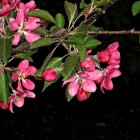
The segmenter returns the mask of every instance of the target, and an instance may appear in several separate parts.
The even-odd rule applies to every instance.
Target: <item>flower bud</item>
[[[42,77],[47,81],[52,81],[56,79],[57,78],[57,74],[55,70],[51,68],[49,68],[45,70],[42,72]]]
[[[110,58],[110,54],[108,50],[104,50],[98,53],[98,59],[102,62],[107,62]]]

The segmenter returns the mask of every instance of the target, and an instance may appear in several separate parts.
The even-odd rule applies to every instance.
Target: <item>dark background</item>
[[[140,127],[139,123],[140,111],[140,100],[139,96],[140,92],[140,84],[139,80],[140,74],[139,70],[140,68],[140,45],[137,40],[139,39],[137,35],[117,35],[115,36],[98,36],[98,38],[102,43],[98,49],[100,50],[107,47],[110,44],[115,41],[119,41],[120,45],[119,51],[121,52],[121,67],[122,75],[114,80],[113,78],[114,87],[113,91],[107,91],[104,96],[99,90],[95,93],[86,101],[82,102],[78,102],[76,98],[72,99],[72,101],[68,103],[66,100],[64,91],[66,90],[61,87],[61,82],[51,86],[45,92],[41,94],[41,89],[42,85],[37,83],[37,87],[35,91],[37,95],[36,99],[26,99],[25,104],[22,108],[14,107],[15,114],[10,113],[9,110],[0,110],[0,140],[18,139],[23,140],[35,140],[33,139],[51,140],[57,138],[63,139],[82,140],[140,140],[139,135]],[[100,17],[96,23],[96,26],[100,26],[107,30],[128,30],[134,28],[136,30],[140,30],[140,15],[133,17],[131,12],[131,8],[132,4],[136,0],[120,0],[108,10],[106,14]],[[54,16],[56,12],[63,12],[63,0],[37,0],[37,4],[39,8],[48,9]],[[34,60],[43,59],[44,56],[42,54],[43,50],[40,50],[40,53],[34,56]],[[41,62],[39,61],[35,61],[36,63]]]

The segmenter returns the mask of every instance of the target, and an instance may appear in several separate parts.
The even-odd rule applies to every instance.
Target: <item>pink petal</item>
[[[37,70],[34,66],[30,66],[28,67],[27,67],[25,71],[26,71],[26,75],[29,76],[30,75],[34,75],[37,71]]]
[[[9,105],[4,103],[0,100],[0,107],[3,109],[8,109],[9,107]]]
[[[18,30],[19,28],[18,24],[17,23],[14,18],[10,18],[10,28],[14,31]]]
[[[13,72],[12,75],[12,80],[15,82],[18,80],[19,76],[16,72]]]
[[[29,31],[25,32],[24,31],[25,39],[30,43],[32,43],[37,40],[41,38],[40,35],[37,34],[33,32]]]
[[[120,63],[120,52],[119,51],[115,51],[113,52],[112,53],[110,59],[107,63],[111,65],[116,65]]]
[[[77,99],[80,101],[83,101],[88,99],[88,93],[81,88],[81,90],[80,88],[77,95]]]
[[[11,113],[15,113],[13,111],[13,105],[14,97],[12,96],[10,96],[9,99],[8,103],[9,101],[9,109]]]
[[[5,6],[5,5],[9,4],[9,0],[1,0],[1,4]]]
[[[119,42],[115,42],[111,44],[110,44],[107,49],[108,49],[111,54],[112,52],[117,50],[119,46]]]
[[[106,50],[108,49],[104,50],[98,53],[98,59],[102,62],[107,62],[109,60],[110,56],[110,54],[108,50]]]
[[[31,1],[25,4],[25,7],[29,9],[29,11],[31,11],[35,9],[36,7],[35,1],[33,0],[31,0]]]
[[[89,76],[87,77],[92,80],[97,80],[101,78],[102,76],[102,72],[98,70],[95,70],[91,72],[87,71],[85,71],[85,74]]]
[[[34,92],[27,90],[25,90],[26,97],[31,98],[35,98],[36,96]]]
[[[64,81],[62,85],[63,86],[66,84],[74,81],[76,77],[74,74],[72,77]]]
[[[22,93],[23,92],[23,88],[21,84],[21,81],[18,80],[17,92],[18,91]]]
[[[8,5],[4,6],[1,10],[0,8],[0,16],[8,16],[10,12],[11,8],[10,9],[10,5]]]
[[[12,41],[12,45],[18,45],[18,44],[20,41],[20,33],[16,33],[18,34],[15,34],[13,40]]]
[[[24,97],[20,96],[21,97],[15,97],[14,104],[18,107],[22,107],[24,104]]]
[[[107,77],[105,77],[102,82],[102,86],[107,90],[112,90],[113,88],[113,84],[111,79]]]
[[[92,49],[88,50],[87,49],[86,56],[87,58],[88,56],[92,51]]]
[[[42,24],[36,23],[41,21],[39,20],[41,19],[34,17],[29,17],[28,21],[26,23],[25,28],[29,30],[34,30],[40,26]]]
[[[74,81],[69,84],[68,89],[68,93],[71,95],[69,96],[73,96],[72,97],[76,95],[78,91],[80,85],[79,82],[78,82],[74,80]]]
[[[26,70],[29,66],[29,61],[27,60],[23,60],[18,64],[18,68],[17,68],[19,72],[21,72],[25,71],[25,68]]]
[[[35,84],[29,79],[24,80],[26,79],[22,79],[22,83],[23,87],[24,87],[29,90],[34,90],[35,86]]]
[[[82,78],[82,86],[83,90],[85,90],[87,92],[95,92],[96,90],[96,84],[93,82],[94,81],[88,78],[84,78],[83,80]]]
[[[113,69],[111,70],[107,73],[108,77],[113,78],[120,76],[121,74],[120,70],[116,69]]]
[[[22,27],[23,27],[23,25],[25,17],[24,10],[21,9],[19,9],[17,13],[17,15],[16,20],[18,24]],[[20,3],[20,7],[22,7],[24,9],[23,6],[24,8],[24,4],[22,3]]]

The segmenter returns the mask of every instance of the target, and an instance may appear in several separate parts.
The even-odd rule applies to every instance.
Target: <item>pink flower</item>
[[[19,43],[21,35],[24,34],[26,40],[30,43],[31,43],[39,39],[40,39],[40,35],[37,34],[33,32],[31,32],[40,26],[41,25],[37,22],[40,22],[40,19],[35,17],[27,17],[26,19],[25,15],[26,16],[25,12],[26,8],[24,4],[22,3],[20,3],[20,9],[18,10],[16,19],[12,18],[10,18],[10,26],[13,31],[17,31],[17,32],[14,36],[14,38],[12,42],[13,45],[17,45]]]
[[[100,88],[102,92],[103,93],[104,93],[104,89],[102,88],[105,88],[107,90],[112,90],[113,88],[113,83],[111,79],[117,77],[121,75],[121,73],[119,69],[118,70],[119,66],[120,65],[116,65],[114,66],[110,65],[104,70],[102,70],[102,77],[101,77],[95,81],[97,82],[95,83],[100,83]]]
[[[17,70],[18,70],[17,72],[13,72],[12,75],[12,80],[16,82],[18,79],[18,83],[17,90],[22,92],[23,91],[22,86],[23,84],[23,87],[29,90],[33,90],[35,88],[35,84],[29,79],[28,78],[29,76],[34,75],[37,71],[37,69],[33,66],[29,66],[29,61],[27,60],[22,60],[19,64]],[[21,82],[22,80],[22,84],[21,86]]]
[[[4,103],[0,100],[0,107],[3,109],[8,109],[9,105]]]
[[[16,91],[14,89],[13,93],[9,98],[9,108],[12,113],[14,113],[13,110],[13,104],[17,106],[18,107],[22,107],[24,104],[24,98],[26,97],[31,98],[35,98],[35,94],[33,92],[26,90],[22,92]]]
[[[47,81],[54,81],[57,77],[57,73],[54,69],[50,68],[47,69],[42,72],[42,77]]]
[[[87,75],[83,73],[79,73],[73,76],[67,80],[63,82],[63,85],[67,84],[68,83],[69,83],[68,90],[68,94],[69,92],[70,96],[75,96],[78,92],[79,88],[81,88],[86,92],[95,92],[96,90],[96,83],[95,85],[94,81],[87,77]]]
[[[119,44],[118,42],[113,42],[115,43],[110,44],[107,49],[104,50],[98,53],[98,59],[102,62],[106,62],[111,65],[116,65],[120,63],[120,54],[118,50]]]
[[[11,10],[10,5],[8,4],[4,6],[3,6],[1,10],[0,8],[0,17],[7,16],[8,16]]]

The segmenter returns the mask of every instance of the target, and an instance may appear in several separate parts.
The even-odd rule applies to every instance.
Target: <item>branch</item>
[[[89,35],[140,35],[140,31],[135,31],[133,28],[132,30],[128,30],[118,31],[101,31],[95,32],[91,31],[86,34]]]

